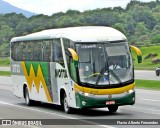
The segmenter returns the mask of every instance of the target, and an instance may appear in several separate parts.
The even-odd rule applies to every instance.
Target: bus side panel
[[[59,106],[61,102],[59,101],[61,100],[60,97],[60,93],[61,89],[65,89],[64,90],[67,96],[68,100],[68,104],[69,106],[74,108],[76,107],[75,96],[74,88],[73,83],[74,83],[67,74],[67,70],[62,66],[60,64],[56,63],[55,64],[54,62],[50,64],[51,81],[53,96],[53,103],[55,104],[59,104]]]
[[[15,62],[11,60],[11,74],[12,86],[12,90],[15,96],[19,97],[23,97],[23,85],[25,81],[26,83],[25,77],[23,73],[22,67],[20,62]]]
[[[59,64],[54,62],[49,63],[47,62],[13,62],[12,60],[11,65],[11,69],[12,75],[11,75],[13,86],[13,93],[18,97],[23,97],[23,88],[24,84],[26,84],[28,88],[30,97],[30,99],[37,101],[42,101],[42,102],[58,104],[60,105],[60,89],[63,88],[64,88],[68,98],[70,108],[71,107],[76,107],[75,97],[74,86],[73,87],[74,82],[67,76],[67,72],[66,69]]]
[[[57,78],[55,76],[56,67],[56,63],[52,62],[50,63],[50,67],[51,81],[52,92],[53,96],[52,94],[53,102],[55,104],[60,104],[60,99],[59,97],[60,93],[59,95],[60,92],[58,86]]]
[[[58,63],[53,63],[55,62],[51,63],[50,70],[51,74],[51,78],[53,97],[53,103],[55,104],[59,104],[60,106],[60,99],[61,101],[60,96],[60,90],[63,89],[64,89],[65,92],[68,97],[69,95],[67,83],[69,82],[69,78],[68,78],[66,69],[61,65]]]
[[[23,98],[23,86],[22,85],[24,84],[25,78],[24,76],[16,75],[11,75],[12,83],[12,90],[14,95],[20,98]]]
[[[74,84],[75,83],[72,79],[68,84],[68,89],[70,93],[69,95],[70,99],[69,103],[70,105],[70,107],[77,108],[79,108],[79,106],[77,106],[76,101],[75,89]]]
[[[31,99],[34,100],[50,103],[54,102],[53,101],[52,96],[51,85],[50,76],[49,67],[49,63],[47,62],[31,62],[27,61],[29,62],[21,62],[22,67],[24,75],[25,76],[27,85],[29,90],[30,96]]]

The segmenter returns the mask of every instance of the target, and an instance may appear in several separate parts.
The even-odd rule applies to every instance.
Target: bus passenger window
[[[42,61],[42,58],[41,47],[38,46],[41,44],[38,44],[37,47],[36,46],[33,54],[34,57],[33,57],[35,61]]]
[[[21,56],[20,60],[25,61],[26,59],[26,55],[25,57],[26,53],[26,46],[24,42],[21,42],[20,46],[21,44]]]
[[[25,59],[27,62],[30,58],[30,54],[27,50],[25,53]]]
[[[49,47],[46,47],[46,50],[44,56],[44,61],[49,62],[50,60],[50,52]]]
[[[64,63],[63,58],[62,49],[61,45],[60,40],[54,40],[53,43],[53,58],[54,56],[53,60],[58,63],[62,65],[64,68]]]
[[[12,50],[11,56],[13,60],[18,61],[20,57],[19,43],[15,42],[16,43],[13,43],[11,47],[11,52]]]
[[[43,53],[43,61],[48,62],[52,61],[51,60],[51,41],[46,40],[48,41],[43,41],[43,45],[42,49]]]

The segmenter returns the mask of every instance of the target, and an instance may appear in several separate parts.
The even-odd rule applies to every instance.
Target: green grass
[[[10,61],[7,57],[6,59],[0,58],[0,66],[9,66],[10,65]]]
[[[11,72],[9,71],[0,71],[0,76],[11,76]]]
[[[135,53],[133,52],[132,51],[132,55],[134,59],[134,64],[136,71],[137,69],[140,70],[154,70],[158,67],[160,67],[160,63],[158,64],[152,64],[151,60],[154,59],[152,58],[150,58],[146,60],[144,59],[145,57],[146,56],[151,53],[155,53],[159,55],[155,57],[154,58],[160,58],[160,51],[159,53],[160,49],[160,46],[150,46],[148,47],[139,47],[140,51],[141,49],[142,55],[142,63],[137,63],[137,58]]]
[[[141,63],[137,64],[139,63],[134,63],[135,70],[154,70],[158,67],[160,67],[160,64],[153,64],[150,62],[143,62]]]
[[[156,90],[160,90],[160,81],[152,80],[137,80],[136,78],[135,83],[136,81],[136,87],[140,88],[151,89]]]

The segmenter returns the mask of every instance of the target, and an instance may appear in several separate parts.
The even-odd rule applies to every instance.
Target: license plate
[[[106,101],[106,105],[110,105],[115,104],[115,101]]]

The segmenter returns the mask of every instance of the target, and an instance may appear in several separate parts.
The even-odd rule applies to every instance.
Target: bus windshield
[[[81,43],[76,44],[76,50],[79,57],[78,66],[79,78],[81,83],[88,84],[88,85],[105,86],[119,84],[132,80],[133,80],[133,66],[131,61],[132,61],[127,42],[118,42],[114,43],[87,43],[79,44]]]

